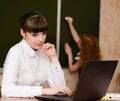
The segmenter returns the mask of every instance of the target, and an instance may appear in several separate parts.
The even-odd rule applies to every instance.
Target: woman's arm
[[[80,59],[75,62],[77,63],[73,64],[73,57],[72,50],[68,43],[65,43],[65,51],[68,57],[68,61],[69,69],[71,72],[74,72],[78,70],[82,65],[83,64],[80,64],[81,59],[80,61]]]
[[[60,86],[65,86],[65,81],[64,74],[61,67],[60,63],[59,63],[55,48],[56,47],[52,44],[50,43],[46,43],[41,47],[41,51],[47,55],[49,57],[51,65],[50,68],[49,72],[48,81],[51,87]]]
[[[72,50],[68,43],[65,43],[65,51],[68,57],[68,63],[69,67],[71,67],[73,63],[73,57]]]
[[[78,34],[74,26],[73,25],[73,19],[70,17],[65,17],[65,19],[67,22],[70,30],[73,38],[76,43],[78,43],[80,39]]]
[[[49,70],[48,77],[48,82],[50,86],[50,88],[44,88],[42,91],[43,96],[44,94],[47,95],[53,95],[59,93],[57,92],[61,92],[68,95],[72,95],[72,91],[67,87],[66,87],[64,75],[63,71],[59,62],[58,59],[56,52],[55,47],[53,44],[49,43],[45,43],[41,49],[42,51],[43,52],[48,56],[51,62],[51,66]]]
[[[7,97],[34,97],[36,95],[41,94],[42,90],[42,87],[40,86],[33,86],[21,84],[18,83],[19,75],[19,71],[20,73],[19,68],[21,63],[21,59],[20,58],[22,54],[19,50],[18,48],[12,48],[8,53],[4,64],[3,71],[2,85],[1,90],[2,96]],[[24,69],[26,69],[25,67]]]

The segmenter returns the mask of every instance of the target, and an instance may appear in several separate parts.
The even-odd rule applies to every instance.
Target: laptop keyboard
[[[68,95],[61,92],[58,93],[54,95],[57,96],[66,96]]]

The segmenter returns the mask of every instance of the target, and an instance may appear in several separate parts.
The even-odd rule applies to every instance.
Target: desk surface
[[[34,98],[5,98],[1,97],[0,100],[1,101],[41,101]],[[99,101],[116,101],[114,100],[96,100]]]
[[[1,96],[0,101],[41,101],[34,98],[8,98],[2,97]]]

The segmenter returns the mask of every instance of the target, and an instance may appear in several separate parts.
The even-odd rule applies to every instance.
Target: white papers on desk
[[[117,100],[118,101],[119,100],[120,101],[120,93],[106,93],[106,95],[101,99],[104,100]]]

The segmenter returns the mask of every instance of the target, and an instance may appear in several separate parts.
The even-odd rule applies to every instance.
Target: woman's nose
[[[45,38],[41,35],[38,35],[37,38],[37,39],[41,41]]]
[[[37,39],[37,41],[41,42],[45,42],[46,38],[47,37],[43,35],[39,35]]]

